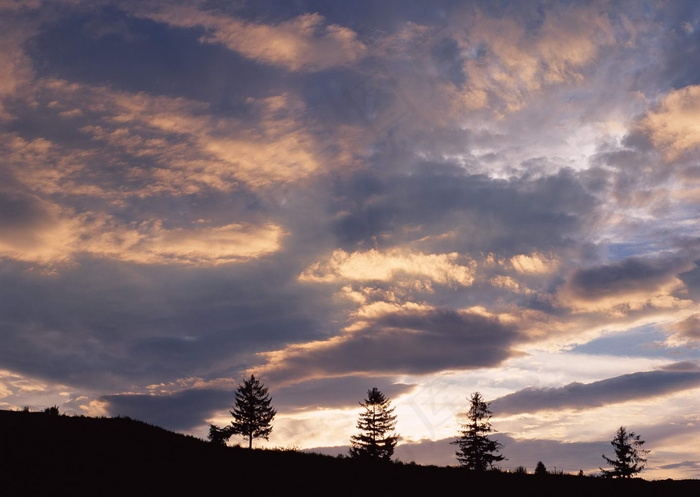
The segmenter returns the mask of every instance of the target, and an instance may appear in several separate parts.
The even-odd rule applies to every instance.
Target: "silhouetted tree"
[[[352,436],[350,454],[353,457],[387,461],[391,459],[399,436],[393,432],[396,424],[396,417],[393,413],[395,409],[390,406],[390,400],[380,391],[376,388],[372,388],[364,402],[359,402],[363,409],[360,414],[356,427],[361,430],[361,434]]]
[[[232,434],[231,431],[231,427],[229,426],[222,428],[210,423],[210,428],[208,436],[208,440],[214,444],[218,445],[225,446]]]
[[[470,398],[470,408],[467,414],[468,422],[462,425],[462,429],[456,440],[451,443],[460,447],[456,454],[460,464],[467,469],[481,471],[492,468],[493,463],[504,460],[504,456],[497,453],[502,446],[499,442],[488,438],[488,433],[493,432],[490,420],[492,413],[488,408],[489,404],[485,402],[479,392],[475,392]]]
[[[608,458],[604,455],[602,456],[613,469],[607,470],[600,468],[603,472],[603,476],[617,478],[629,478],[633,475],[640,472],[645,466],[646,460],[643,456],[648,454],[649,450],[641,448],[645,442],[637,435],[633,432],[628,432],[625,427],[621,426],[617,431],[611,443],[615,452],[615,459]]]
[[[547,470],[545,466],[542,461],[538,461],[538,462],[535,469],[535,474],[538,475],[545,475],[547,474]]]
[[[245,381],[237,388],[234,408],[230,412],[234,419],[229,429],[231,434],[240,435],[248,438],[249,448],[252,448],[252,442],[254,438],[263,438],[267,440],[272,430],[271,423],[277,411],[271,405],[271,399],[266,388],[251,374],[251,378]]]
[[[59,410],[58,406],[54,405],[55,406],[45,408],[44,411],[44,413],[52,416],[58,416],[59,414]]]

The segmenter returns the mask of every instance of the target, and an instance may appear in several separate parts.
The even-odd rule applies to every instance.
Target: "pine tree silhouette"
[[[471,470],[484,471],[492,467],[493,463],[504,460],[504,456],[497,453],[502,446],[499,442],[488,438],[488,433],[493,432],[490,421],[492,414],[483,398],[479,392],[475,392],[470,399],[470,408],[467,414],[468,422],[462,425],[462,429],[456,440],[451,443],[460,447],[456,453],[457,459],[462,466]]]
[[[611,442],[615,451],[616,459],[609,458],[604,455],[602,456],[612,467],[611,471],[601,468],[605,477],[629,478],[633,475],[640,472],[645,466],[646,460],[643,456],[648,455],[649,451],[641,447],[645,442],[637,435],[633,432],[628,432],[625,427],[621,426],[617,431],[615,436]]]
[[[396,423],[396,417],[393,413],[395,408],[390,407],[390,400],[376,388],[372,388],[368,393],[367,399],[359,404],[363,407],[357,423],[357,427],[362,433],[352,436],[350,453],[352,457],[387,461],[391,459],[399,436],[393,433]]]
[[[250,379],[243,382],[237,389],[234,408],[230,412],[233,417],[230,430],[231,434],[240,435],[248,438],[248,448],[252,448],[252,442],[254,438],[263,438],[267,440],[272,430],[271,423],[277,411],[271,405],[271,399],[266,388],[251,374]]]

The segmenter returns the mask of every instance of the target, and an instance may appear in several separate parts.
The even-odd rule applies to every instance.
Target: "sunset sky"
[[[124,415],[206,439],[209,423],[228,424],[236,386],[252,372],[268,386],[277,412],[270,441],[254,445],[346,453],[366,391],[375,386],[391,398],[398,417],[398,460],[443,465],[457,465],[452,444],[472,392],[479,391],[490,402],[507,469],[544,462],[548,469],[597,473],[619,425],[642,436],[651,451],[643,478],[700,478],[700,1],[654,1],[182,0],[0,0],[0,409],[60,407],[61,412],[97,416]]]

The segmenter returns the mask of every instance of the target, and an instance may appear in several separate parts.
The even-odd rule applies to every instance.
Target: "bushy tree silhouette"
[[[393,413],[394,409],[390,404],[390,400],[380,391],[376,388],[372,388],[364,402],[359,402],[363,409],[360,415],[356,426],[362,432],[358,435],[352,435],[350,453],[352,457],[387,461],[391,459],[399,436],[393,432],[396,424],[396,417]]]
[[[271,406],[271,400],[267,388],[263,385],[251,374],[250,379],[244,381],[238,388],[236,392],[235,405],[230,413],[234,418],[229,429],[232,435],[242,435],[248,439],[248,448],[252,448],[252,442],[254,438],[263,438],[267,440],[272,430],[271,423],[277,411]]]
[[[222,428],[210,423],[210,427],[208,436],[208,440],[214,444],[217,445],[225,446],[228,440],[232,434],[230,425],[226,427]]]
[[[547,471],[546,467],[542,461],[538,461],[534,473],[537,475],[546,475]]]
[[[467,414],[468,421],[464,424],[456,440],[451,443],[460,447],[456,454],[460,464],[467,469],[478,471],[484,471],[492,467],[493,463],[504,460],[504,456],[497,453],[502,446],[499,442],[488,438],[488,433],[493,432],[490,420],[492,414],[488,408],[489,404],[485,402],[479,392],[474,392],[470,398],[470,408]]]
[[[649,454],[649,450],[641,448],[645,442],[638,435],[633,432],[628,432],[626,428],[621,426],[617,431],[611,443],[615,452],[615,459],[608,458],[604,455],[602,456],[613,469],[608,470],[600,468],[603,472],[603,476],[617,478],[629,478],[633,475],[638,473],[644,468],[646,461],[645,455]]]

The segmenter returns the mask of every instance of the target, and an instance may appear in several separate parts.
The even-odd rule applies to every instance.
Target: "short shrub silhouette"
[[[58,406],[54,405],[55,406],[45,408],[43,412],[46,414],[53,416],[59,416],[59,410]]]

